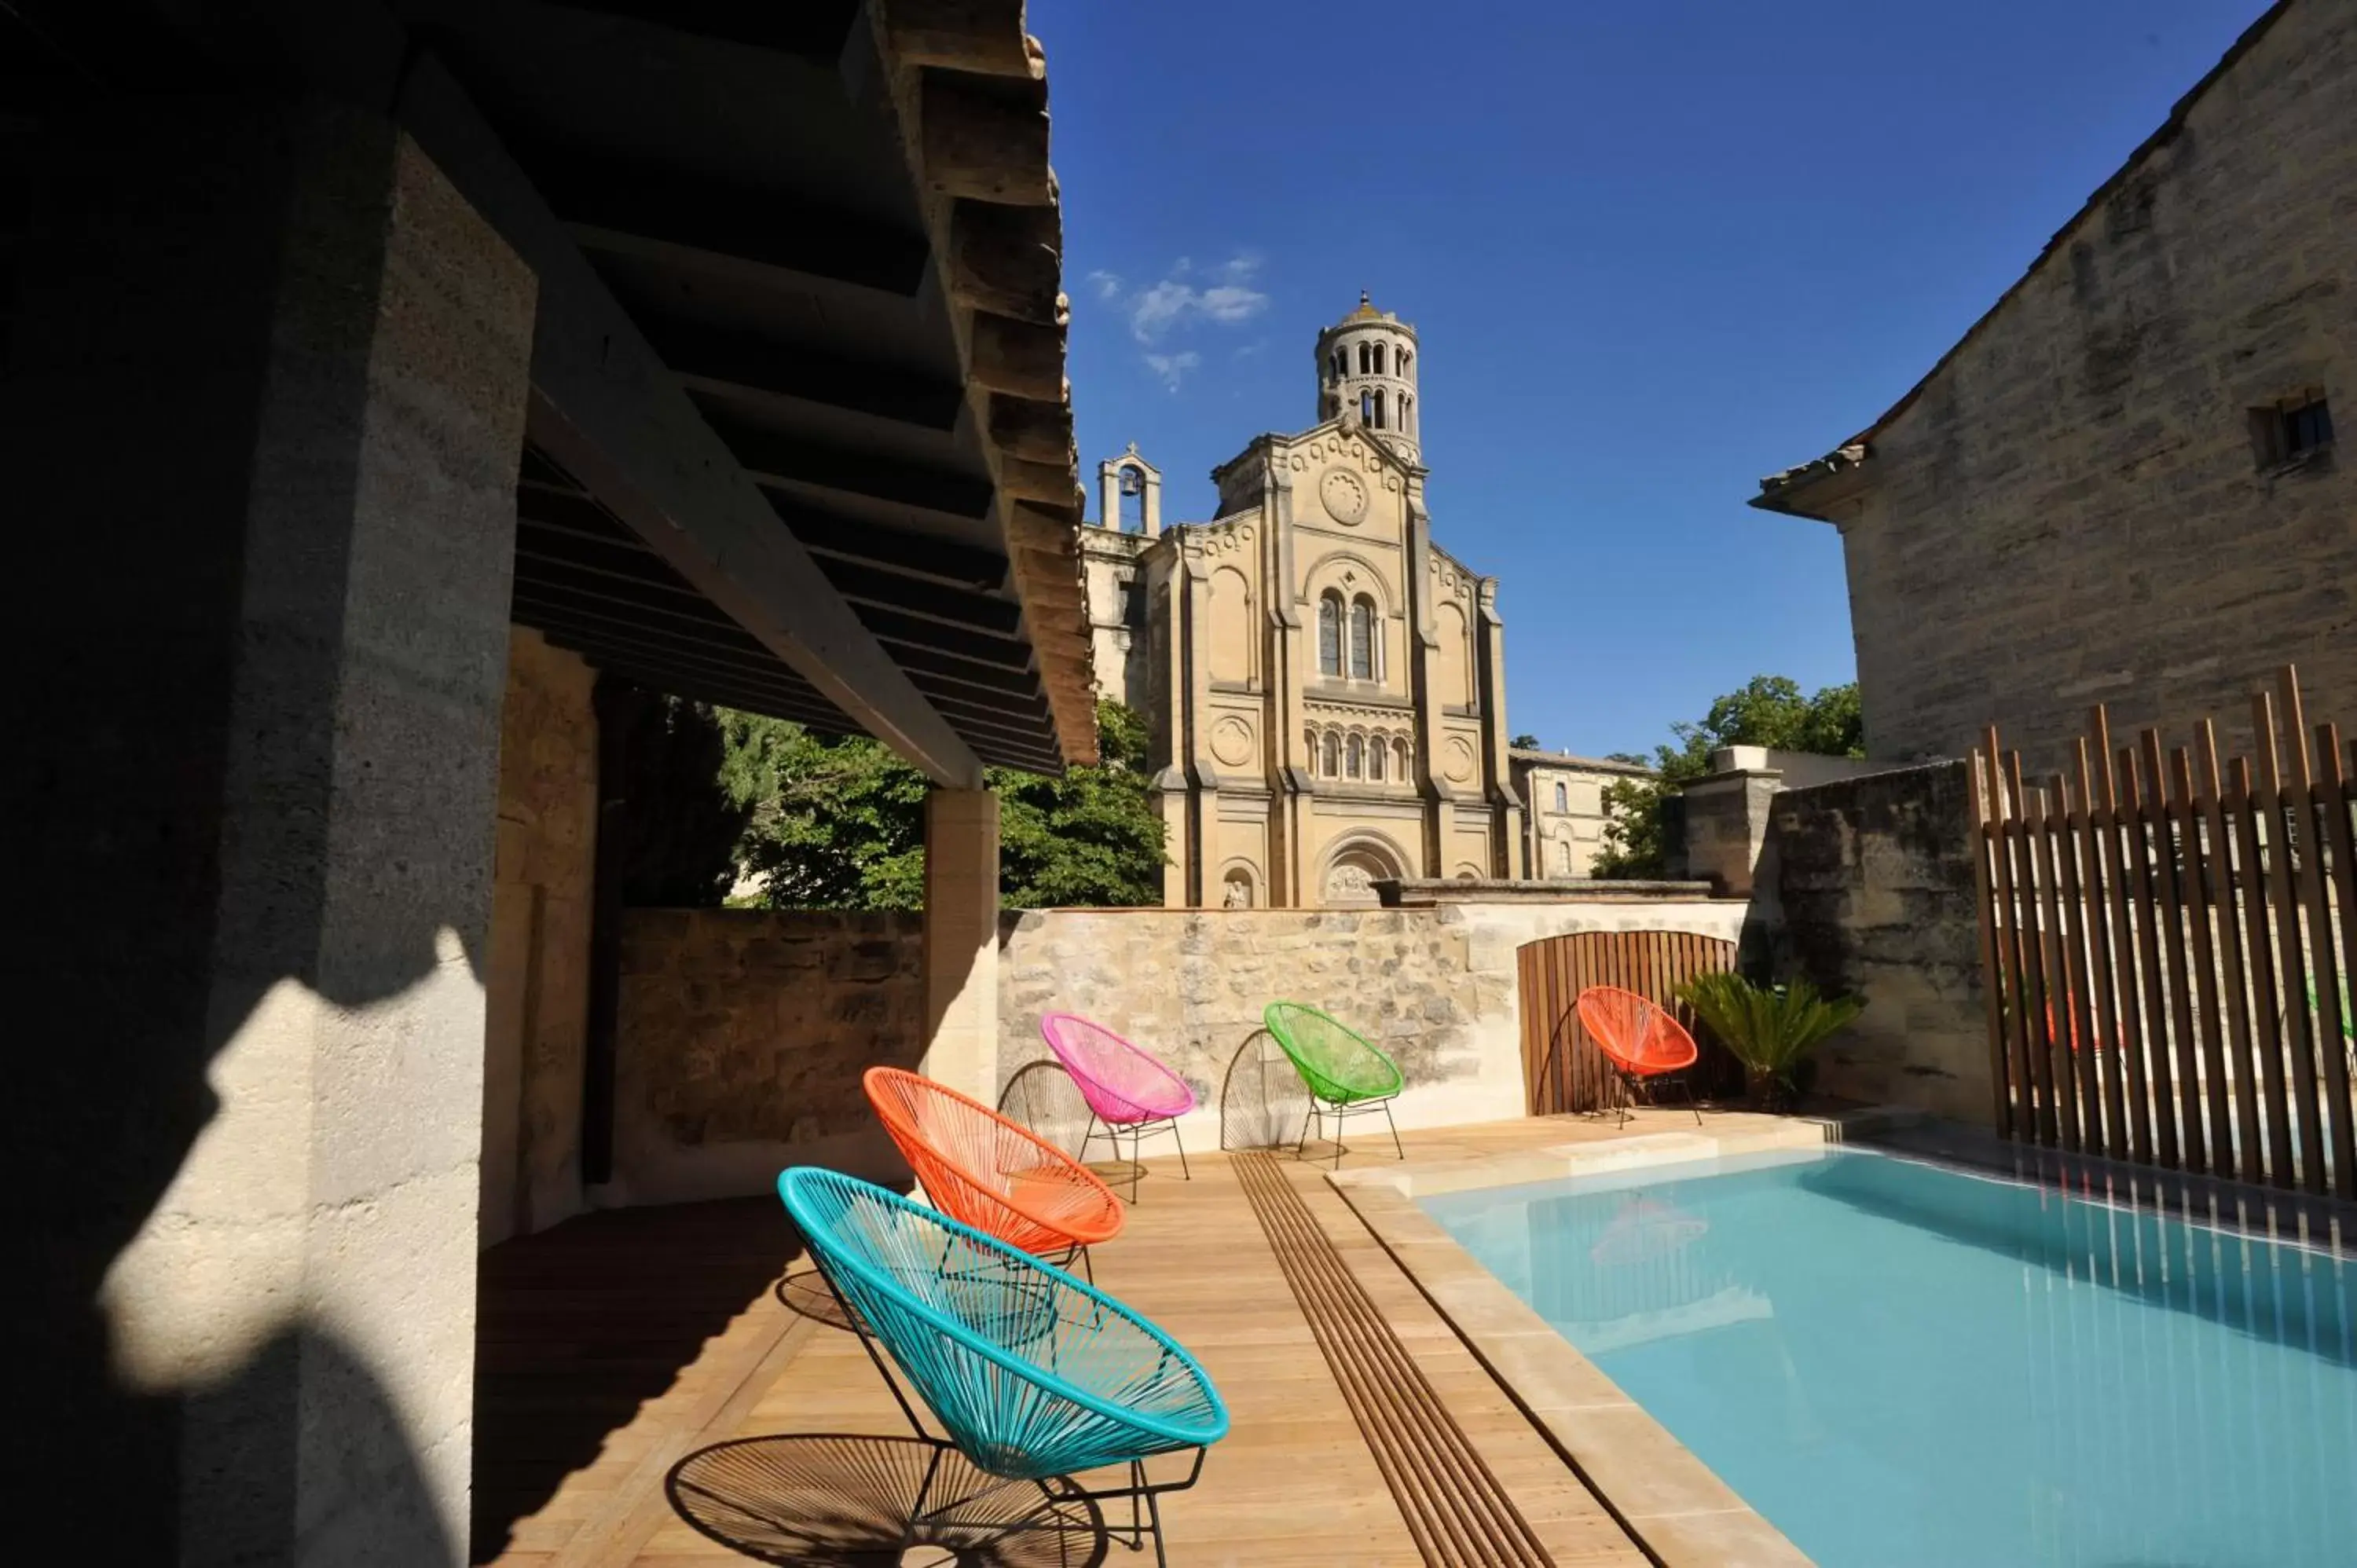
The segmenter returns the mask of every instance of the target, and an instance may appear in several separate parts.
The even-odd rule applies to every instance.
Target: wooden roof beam
[[[651,344],[670,368],[684,381],[705,389],[780,398],[874,415],[896,423],[942,433],[953,430],[965,403],[964,389],[955,383],[862,361],[845,360],[801,348],[778,345],[743,332],[673,318],[646,322]]]
[[[437,57],[419,56],[406,75],[396,115],[454,185],[500,232],[533,271],[539,288],[528,428],[531,438],[678,572],[854,722],[943,786],[972,789],[982,783],[982,764],[971,747],[909,679],[788,530],[582,253],[572,236]]]
[[[952,197],[1021,207],[1052,207],[1056,201],[1056,185],[1048,162],[1049,122],[1044,81],[980,77],[960,72],[925,71],[920,100],[923,177],[932,189]]]
[[[1044,52],[1037,39],[1023,33],[1024,0],[888,0],[883,10],[885,30],[892,53],[907,64],[943,68],[983,74],[1040,81],[1045,77]]]

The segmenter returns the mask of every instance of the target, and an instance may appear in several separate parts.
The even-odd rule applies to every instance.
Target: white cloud
[[[1269,305],[1269,296],[1254,285],[1261,262],[1249,252],[1239,252],[1210,268],[1199,270],[1190,257],[1178,257],[1159,280],[1134,289],[1116,274],[1100,269],[1085,275],[1099,299],[1122,311],[1145,365],[1176,392],[1185,375],[1201,363],[1200,351],[1168,346],[1168,341],[1199,328],[1232,328],[1257,317]]]
[[[1144,363],[1164,381],[1169,391],[1178,392],[1185,374],[1200,365],[1200,355],[1193,350],[1183,350],[1173,354],[1146,353],[1143,356]]]

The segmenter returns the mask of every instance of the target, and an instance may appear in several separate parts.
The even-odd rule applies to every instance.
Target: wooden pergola
[[[984,763],[1046,770],[1094,760],[1092,688],[1075,538],[1081,508],[1064,358],[1060,212],[1049,168],[1044,57],[1023,31],[1021,0],[803,0],[773,5],[715,0],[320,0],[270,7],[34,0],[0,16],[29,96],[85,90],[172,91],[199,64],[213,77],[342,100],[389,115],[531,265],[539,285],[527,446],[519,489],[513,617],[600,667],[656,689],[882,739],[940,784],[974,788]]]

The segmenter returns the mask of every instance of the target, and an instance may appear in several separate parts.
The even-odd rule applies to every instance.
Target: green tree
[[[1510,749],[1535,750],[1544,749],[1537,736],[1531,734],[1525,733],[1512,736],[1510,742]]]
[[[1657,779],[1616,780],[1602,791],[1608,813],[1603,849],[1592,871],[1597,877],[1645,878],[1669,875],[1674,852],[1674,798],[1684,785],[1707,774],[1711,751],[1738,744],[1850,757],[1864,756],[1862,714],[1856,683],[1825,687],[1808,696],[1786,676],[1759,675],[1737,691],[1716,699],[1701,721],[1671,725],[1675,743],[1658,746],[1651,760],[1616,753],[1623,760],[1646,761],[1657,770]]]
[[[1097,708],[1100,762],[1094,767],[1068,768],[1060,778],[994,768],[991,783],[1001,798],[1002,901],[1006,907],[1139,906],[1161,902],[1166,826],[1149,792],[1147,727],[1142,716],[1123,704],[1104,700]]]
[[[740,847],[746,869],[764,878],[763,903],[775,908],[918,908],[923,897],[923,811],[927,780],[872,738],[823,736],[784,721],[728,713],[728,749],[720,775],[728,796],[749,811]],[[1146,725],[1136,714],[1116,703],[1102,703],[1097,710],[1101,762],[1052,777],[992,768],[986,780],[1001,800],[1002,902],[1011,907],[1153,904],[1161,898],[1164,826],[1148,793]]]

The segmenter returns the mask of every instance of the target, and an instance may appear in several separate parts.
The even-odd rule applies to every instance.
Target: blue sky
[[[1760,476],[1816,456],[1867,424],[1924,373],[2265,7],[2263,0],[1791,0],[1492,1],[1489,4],[1030,0],[1029,26],[1047,46],[1073,313],[1070,361],[1084,471],[1133,439],[1166,476],[1166,517],[1211,516],[1210,470],[1259,432],[1315,423],[1313,336],[1367,290],[1420,330],[1423,441],[1437,539],[1469,565],[1502,578],[1512,727],[1579,753],[1644,749],[1756,672],[1786,673],[1810,688],[1854,676],[1846,592],[1834,530],[1747,509]]]

